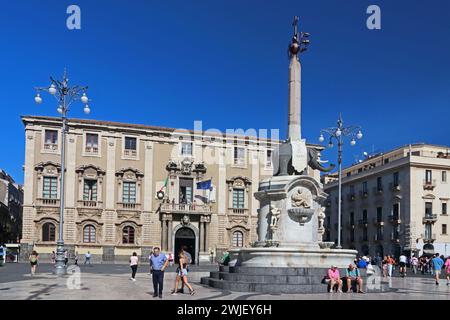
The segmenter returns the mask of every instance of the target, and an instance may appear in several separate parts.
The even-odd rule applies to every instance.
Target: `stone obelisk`
[[[288,139],[291,141],[296,141],[301,140],[301,65],[297,54],[294,54],[295,46],[291,45],[290,52],[289,80],[289,90],[288,113]]]

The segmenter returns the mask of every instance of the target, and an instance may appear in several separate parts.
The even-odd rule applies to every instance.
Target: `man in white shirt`
[[[400,274],[404,277],[406,276],[406,272],[407,258],[403,253],[399,258]]]

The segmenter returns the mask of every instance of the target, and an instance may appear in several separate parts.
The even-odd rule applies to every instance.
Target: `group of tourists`
[[[169,265],[169,258],[164,254],[159,253],[161,248],[155,247],[149,258],[150,266],[150,273],[152,277],[153,286],[154,290],[153,297],[157,297],[162,298],[164,281],[164,274],[165,270]],[[172,295],[176,295],[179,293],[184,293],[184,286],[188,287],[190,295],[194,295],[196,292],[190,284],[188,278],[189,267],[192,262],[192,257],[189,252],[187,252],[184,246],[178,253],[179,262],[176,271],[176,276],[173,290],[171,292]],[[132,275],[131,280],[136,282],[135,277],[138,264],[138,258],[136,253],[134,252],[130,259],[130,264],[132,271]],[[181,288],[178,287],[181,281]]]
[[[323,282],[329,285],[329,293],[335,292],[342,293],[344,283],[346,286],[346,292],[349,293],[355,292],[360,293],[364,293],[363,289],[363,280],[359,269],[355,264],[350,264],[345,271],[345,277],[341,278],[339,270],[336,265],[331,266],[328,270]]]

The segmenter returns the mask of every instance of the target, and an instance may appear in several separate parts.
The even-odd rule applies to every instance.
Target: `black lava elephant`
[[[274,171],[273,172],[274,176],[293,175],[300,175],[304,172],[297,172],[292,164],[292,146],[289,142],[285,142],[278,146],[274,151],[274,160],[273,158]],[[329,167],[325,167],[321,164],[324,162],[319,160],[319,150],[313,147],[307,147],[307,160],[308,166],[314,170],[318,170],[322,172],[328,172],[334,169],[335,165],[331,164]]]

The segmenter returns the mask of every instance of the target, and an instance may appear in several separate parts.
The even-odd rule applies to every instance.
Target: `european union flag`
[[[211,179],[208,180],[200,182],[197,183],[197,189],[208,190],[210,190],[212,185]]]

